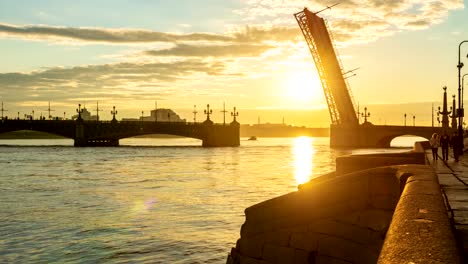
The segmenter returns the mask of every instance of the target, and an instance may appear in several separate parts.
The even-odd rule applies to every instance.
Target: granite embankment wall
[[[299,190],[255,205],[245,210],[246,221],[241,228],[241,236],[228,257],[227,263],[247,263],[251,264],[286,263],[459,263],[458,254],[435,173],[428,165],[394,165],[409,162],[425,164],[425,156],[423,152],[413,152],[399,155],[362,155],[343,158],[337,164],[337,171],[312,180],[305,184],[299,186]],[[408,159],[403,159],[406,154]],[[387,167],[377,167],[383,165]]]

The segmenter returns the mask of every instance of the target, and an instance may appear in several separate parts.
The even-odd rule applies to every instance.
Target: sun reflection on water
[[[313,171],[313,162],[315,151],[312,144],[313,142],[313,138],[307,137],[299,137],[294,139],[293,147],[293,151],[295,172],[295,178],[298,185],[309,181]]]

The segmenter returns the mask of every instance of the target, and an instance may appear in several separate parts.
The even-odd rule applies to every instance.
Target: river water
[[[225,263],[227,255],[239,237],[240,226],[244,221],[244,209],[256,203],[297,190],[297,185],[321,174],[335,170],[335,157],[353,153],[400,151],[406,148],[397,148],[389,150],[334,150],[329,148],[329,138],[261,138],[256,141],[241,140],[241,146],[233,148],[202,148],[199,140],[185,138],[167,139],[133,138],[121,140],[121,148],[74,148],[72,140],[0,140],[0,263]],[[411,146],[415,138],[400,138],[392,144],[399,146]]]

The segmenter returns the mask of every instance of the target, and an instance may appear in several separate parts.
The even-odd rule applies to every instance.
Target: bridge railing
[[[200,126],[204,126],[205,124],[201,122],[189,122],[173,121],[175,122],[167,121],[157,121],[159,122],[151,121],[143,121],[139,120],[131,121],[106,121],[84,120],[83,123],[88,124],[111,124],[115,123],[118,124],[150,124],[173,125],[181,125]],[[44,123],[42,124],[51,123],[76,123],[76,120],[53,120],[23,119],[0,119],[0,124],[6,124],[31,123],[31,122],[38,123]],[[224,124],[220,123],[213,123],[212,126],[226,126],[231,125],[228,123]]]

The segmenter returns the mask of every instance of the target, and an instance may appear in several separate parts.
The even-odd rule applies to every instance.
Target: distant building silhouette
[[[83,120],[88,121],[97,121],[98,119],[96,115],[91,115],[91,113],[85,108],[82,109],[81,117]],[[72,115],[72,120],[76,120],[78,118],[78,114],[73,116]]]
[[[177,113],[170,109],[158,108],[160,109],[152,110],[151,109],[150,116],[141,116],[138,118],[123,118],[122,121],[137,121],[168,122],[186,122],[186,119],[181,119],[179,115]]]

